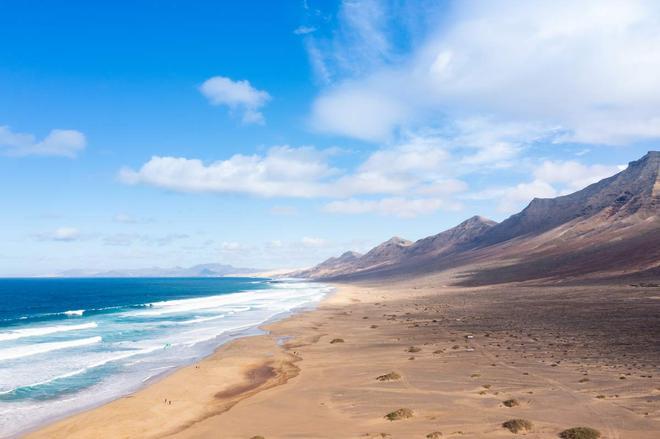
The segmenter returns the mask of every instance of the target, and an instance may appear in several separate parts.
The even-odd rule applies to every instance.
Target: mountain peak
[[[387,245],[391,245],[406,246],[412,244],[412,241],[407,240],[403,238],[396,236],[394,236],[380,245],[381,246]]]
[[[461,263],[489,258],[496,262],[500,255],[518,258],[518,254],[526,254],[529,258],[523,258],[519,268],[502,268],[502,279],[516,279],[528,276],[547,276],[551,269],[572,271],[579,262],[583,270],[605,269],[611,262],[621,267],[621,260],[611,257],[618,254],[629,254],[633,247],[635,259],[630,254],[630,264],[646,264],[650,261],[657,265],[658,244],[657,231],[660,208],[660,151],[650,151],[638,160],[632,161],[626,169],[574,193],[553,198],[534,198],[524,210],[499,223],[480,216],[471,217],[452,228],[412,243],[396,236],[375,247],[363,256],[356,258],[347,255],[348,260],[337,269],[326,270],[323,263],[310,273],[315,277],[367,276],[386,273],[406,273],[439,270]],[[532,256],[544,261],[534,268],[529,265]],[[582,250],[583,259],[563,255],[573,255]]]
[[[534,198],[525,209],[492,228],[490,232],[484,236],[483,243],[491,244],[522,236],[539,234],[572,221],[581,221],[598,215],[603,224],[612,224],[621,218],[634,216],[643,219],[656,214],[658,206],[658,196],[660,192],[660,183],[658,179],[658,169],[660,165],[660,151],[651,151],[638,160],[632,161],[626,169],[574,193],[554,198]]]
[[[631,161],[630,164],[643,162],[648,161],[660,161],[660,151],[648,151],[644,156],[639,159],[635,161]]]
[[[338,260],[345,261],[349,260],[356,259],[362,256],[360,253],[353,251],[347,251],[341,255],[336,259]]]
[[[457,227],[466,226],[472,226],[484,224],[490,225],[494,225],[498,223],[497,222],[485,217],[478,215],[476,215],[469,218],[458,225]]]

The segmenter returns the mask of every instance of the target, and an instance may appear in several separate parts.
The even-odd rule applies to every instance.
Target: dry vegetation
[[[518,401],[515,399],[511,399],[503,401],[503,405],[510,408],[513,407],[519,406],[520,405]]]
[[[390,373],[383,375],[378,376],[376,379],[379,381],[388,381],[399,380],[401,377],[398,373],[394,372],[390,372]]]
[[[513,433],[516,433],[528,431],[532,429],[533,425],[531,422],[525,419],[512,419],[504,422],[501,426],[507,429]]]
[[[385,415],[385,418],[391,421],[401,420],[410,418],[414,416],[413,411],[407,408],[401,408],[397,410],[396,410]]]
[[[598,439],[601,435],[599,431],[589,427],[575,427],[562,431],[558,436],[563,439]]]

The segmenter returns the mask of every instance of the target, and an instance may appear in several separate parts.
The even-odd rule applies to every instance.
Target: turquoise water
[[[273,281],[250,278],[201,278],[197,279],[0,279],[0,436],[8,436],[42,422],[106,401],[134,390],[150,379],[175,367],[192,362],[208,354],[223,341],[255,331],[256,325],[295,309],[316,303],[329,291],[328,287],[314,283],[290,281]]]

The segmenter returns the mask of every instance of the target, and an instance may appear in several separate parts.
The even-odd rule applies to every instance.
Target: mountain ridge
[[[318,269],[321,265],[296,273],[302,277],[331,280],[367,279],[371,276],[401,276],[464,268],[461,283],[466,284],[473,282],[480,284],[495,281],[521,281],[556,276],[582,276],[608,270],[613,271],[655,270],[660,264],[660,175],[660,151],[650,151],[640,159],[633,161],[622,171],[573,193],[553,198],[535,198],[522,210],[499,223],[479,216],[474,216],[447,230],[414,242],[395,237],[375,247],[364,255],[347,261],[335,269],[327,264],[322,271]]]

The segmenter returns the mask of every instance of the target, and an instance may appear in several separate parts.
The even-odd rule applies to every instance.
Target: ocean
[[[279,281],[251,278],[123,278],[119,279],[0,279],[0,437],[10,436],[33,426],[110,400],[135,390],[150,380],[179,366],[191,363],[209,354],[219,345],[239,336],[259,333],[257,326],[263,322],[284,316],[297,309],[312,306],[331,290],[328,286],[307,282],[288,280]]]

